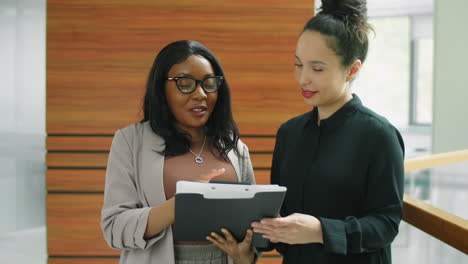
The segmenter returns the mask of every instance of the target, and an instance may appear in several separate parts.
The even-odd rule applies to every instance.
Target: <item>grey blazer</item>
[[[163,185],[163,176],[164,156],[157,153],[164,148],[164,140],[153,132],[148,122],[131,125],[116,132],[113,139],[106,174],[104,202],[101,214],[101,226],[105,239],[110,247],[121,251],[120,264],[161,264],[174,264],[173,240],[171,226],[153,238],[145,240],[143,236],[146,228],[150,208],[158,205],[166,200]],[[229,159],[234,168],[239,180],[243,182],[255,183],[253,171],[247,146],[239,140],[238,145],[239,152],[243,158],[238,158],[232,150],[228,154]]]

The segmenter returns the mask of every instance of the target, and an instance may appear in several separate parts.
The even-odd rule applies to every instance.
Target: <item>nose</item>
[[[296,78],[301,87],[304,87],[308,85],[311,81],[306,71],[302,70],[295,73],[297,74]]]
[[[206,93],[203,89],[201,85],[201,83],[197,83],[197,85],[193,94],[194,99],[201,100],[203,100],[207,98],[207,94]]]

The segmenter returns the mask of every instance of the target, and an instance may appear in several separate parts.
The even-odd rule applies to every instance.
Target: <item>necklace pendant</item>
[[[203,163],[204,161],[200,156],[196,156],[195,158],[195,162],[199,164]]]

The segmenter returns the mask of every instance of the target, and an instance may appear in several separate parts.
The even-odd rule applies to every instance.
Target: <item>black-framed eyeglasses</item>
[[[176,82],[176,85],[179,91],[185,94],[191,93],[195,91],[198,84],[201,84],[202,89],[207,93],[212,93],[217,92],[223,81],[225,77],[221,76],[209,76],[201,80],[196,79],[188,76],[182,76],[184,77],[179,77],[167,78],[167,80],[171,80]]]

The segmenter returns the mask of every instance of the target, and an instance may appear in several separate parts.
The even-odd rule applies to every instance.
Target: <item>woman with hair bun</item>
[[[271,182],[288,188],[281,212],[281,216],[252,223],[254,230],[272,241],[272,246],[284,256],[283,263],[391,263],[391,243],[397,235],[402,215],[402,207],[404,176],[404,143],[398,130],[384,118],[364,106],[358,96],[350,91],[351,82],[356,78],[366,57],[368,46],[368,32],[372,29],[367,21],[365,0],[323,0],[320,12],[307,22],[298,40],[295,55],[295,76],[305,103],[313,107],[312,111],[291,119],[282,125],[278,130],[272,164]]]

